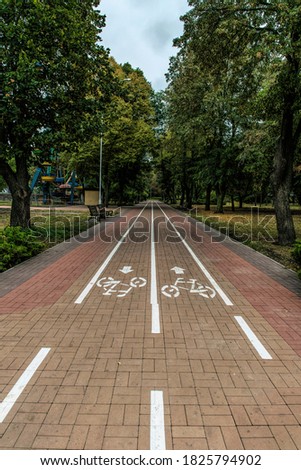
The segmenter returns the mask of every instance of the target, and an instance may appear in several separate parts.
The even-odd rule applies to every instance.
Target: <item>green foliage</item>
[[[301,240],[297,240],[295,243],[294,247],[292,251],[292,255],[293,257],[300,267],[300,268],[298,271],[298,276],[301,280]]]
[[[110,77],[107,52],[98,43],[101,29],[104,25],[104,18],[94,9],[92,0],[77,1],[72,0],[67,3],[63,0],[53,1],[13,1],[5,0],[5,22],[3,26],[3,98],[1,102],[1,109],[4,114],[4,151],[14,156],[21,153],[20,142],[28,149],[33,145],[45,143],[46,136],[41,133],[41,127],[47,128],[52,140],[64,137],[84,136],[83,119],[87,113],[95,110],[107,95]]]
[[[221,81],[220,72],[213,73],[209,68],[205,68],[204,63],[200,63],[196,53],[184,45],[176,58],[171,62],[169,76],[170,84],[167,91],[169,125],[173,136],[175,159],[174,172],[182,192],[182,200],[185,199],[189,208],[192,195],[196,199],[200,191],[211,185],[216,191],[220,200],[220,208],[226,191],[232,191],[241,179],[241,169],[238,161],[239,149],[238,143],[241,138],[245,124],[245,119],[238,110],[243,110],[246,97],[246,91],[239,78],[235,79],[235,73],[230,65]]]
[[[0,234],[0,272],[2,272],[37,254],[45,249],[46,244],[38,240],[33,236],[33,232],[29,229],[24,229],[20,227],[6,227]]]
[[[0,192],[7,187],[7,185],[2,177],[0,175]]]
[[[146,80],[141,70],[132,68],[128,63],[122,66],[118,64],[111,57],[111,65],[114,72],[114,79],[118,85],[110,102],[106,107],[105,111],[99,115],[99,122],[101,126],[101,131],[86,142],[79,145],[76,152],[72,151],[65,154],[63,158],[69,165],[70,169],[75,168],[80,179],[84,181],[86,188],[91,182],[93,187],[98,187],[100,156],[100,136],[103,136],[102,155],[102,178],[103,200],[106,205],[110,200],[120,204],[129,203],[142,197],[148,184],[147,177],[150,171],[151,161],[155,145],[155,135],[154,131],[155,121],[155,112],[152,98],[153,92],[151,86]]]
[[[245,0],[238,2],[229,1],[219,2],[211,0],[189,0],[190,9],[182,18],[184,25],[183,35],[173,41],[179,50],[177,56],[171,59],[168,76],[169,85],[167,91],[169,126],[173,148],[172,178],[181,189],[181,199],[188,201],[192,191],[195,199],[199,188],[207,194],[214,188],[221,208],[224,195],[238,195],[242,198],[252,194],[269,195],[273,191],[277,221],[279,244],[291,243],[294,239],[293,221],[289,209],[289,200],[292,184],[293,163],[299,161],[297,157],[301,132],[301,1],[249,2]]]
[[[108,52],[101,44],[101,31],[105,24],[105,19],[96,8],[100,1],[88,0],[56,0],[4,0],[1,5],[3,20],[1,24],[1,60],[2,64],[0,89],[1,93],[0,108],[2,119],[0,135],[0,173],[4,178],[13,196],[12,215],[11,224],[27,227],[30,216],[29,211],[29,166],[37,160],[33,150],[54,147],[60,149],[66,144],[70,146],[89,139],[99,127],[98,114],[109,100],[114,83],[109,62]],[[10,159],[14,160],[13,166]]]

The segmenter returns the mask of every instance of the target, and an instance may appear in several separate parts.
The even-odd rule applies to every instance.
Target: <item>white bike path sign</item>
[[[216,295],[216,291],[212,288],[199,282],[197,279],[190,278],[188,280],[184,278],[178,277],[174,283],[169,285],[164,285],[161,289],[161,293],[168,298],[177,298],[183,290],[191,294],[198,295],[206,299],[213,299]],[[115,296],[119,298],[122,298],[128,295],[132,290],[146,286],[147,280],[142,277],[133,277],[127,282],[119,280],[109,276],[110,277],[103,277],[97,281],[97,286],[102,289],[104,296]],[[134,272],[129,265],[120,270],[123,274],[128,273]]]
[[[117,280],[111,277],[103,277],[97,281],[97,286],[103,289],[103,295],[108,296],[116,295],[119,298],[124,297],[135,288],[140,288],[145,286],[147,282],[145,278],[139,277],[133,277],[128,283]]]
[[[177,278],[174,284],[164,285],[161,290],[162,294],[169,298],[175,298],[179,296],[182,291],[186,291],[191,294],[195,294],[207,299],[213,299],[216,295],[216,291],[212,288],[208,286],[202,284],[196,279],[190,279],[186,280],[183,278]]]

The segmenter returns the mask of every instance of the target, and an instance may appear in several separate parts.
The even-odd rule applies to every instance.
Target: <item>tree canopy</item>
[[[152,87],[145,78],[141,70],[132,68],[128,63],[120,65],[112,57],[110,60],[116,86],[110,100],[98,116],[101,129],[87,142],[80,145],[75,153],[72,148],[64,157],[70,169],[75,168],[80,179],[85,182],[85,186],[98,187],[100,151],[100,139],[102,135],[102,179],[103,199],[105,206],[111,201],[119,204],[132,203],[147,195],[149,184],[148,180],[150,171],[152,157],[155,146],[155,136],[154,132],[155,120],[155,112],[152,101],[153,95]]]
[[[104,18],[96,8],[99,2],[92,0],[71,0],[67,2],[63,0],[3,0],[1,7],[2,44],[1,48],[2,64],[0,105],[2,118],[0,150],[0,172],[10,189],[13,199],[11,215],[11,225],[29,226],[30,208],[29,168],[32,163],[37,163],[34,148],[61,147],[63,142],[84,141],[98,124],[93,117],[97,111],[102,110],[110,95],[113,82],[108,53],[101,44],[101,32],[104,25]]]
[[[208,192],[213,188],[218,198],[218,210],[222,210],[224,195],[235,192],[242,194],[249,184],[252,191],[262,191],[269,183],[275,207],[280,243],[285,244],[295,241],[295,233],[289,205],[294,166],[297,158],[301,131],[301,82],[300,75],[301,53],[301,6],[299,1],[238,1],[188,0],[190,9],[182,18],[184,25],[183,35],[174,41],[179,50],[177,56],[171,60],[168,77],[169,83],[167,93],[170,127],[175,138],[182,143],[174,160],[186,162],[191,175],[187,177],[192,189],[197,180],[207,187]]]
[[[290,244],[296,239],[290,208],[291,191],[300,199],[301,126],[301,5],[299,0],[238,1],[234,0],[188,0],[189,9],[183,17],[183,34],[173,41],[179,52],[170,61],[167,91],[155,93],[140,69],[134,69],[129,63],[118,65],[101,43],[101,33],[106,21],[97,8],[99,1],[3,0],[1,22],[3,31],[1,51],[2,66],[0,103],[2,118],[0,150],[0,173],[10,190],[13,198],[11,225],[28,226],[31,191],[29,185],[31,166],[40,164],[37,149],[44,158],[50,147],[55,147],[62,154],[67,166],[77,171],[82,180],[98,181],[100,138],[103,142],[103,161],[102,186],[106,205],[110,200],[120,203],[132,202],[146,196],[152,186],[157,189],[159,184],[167,201],[174,202],[179,198],[181,205],[189,207],[205,195],[206,209],[210,207],[211,193],[216,197],[218,213],[223,211],[225,196],[238,197],[241,205],[246,197],[271,199],[274,203],[280,244]],[[155,156],[156,174],[152,171]]]

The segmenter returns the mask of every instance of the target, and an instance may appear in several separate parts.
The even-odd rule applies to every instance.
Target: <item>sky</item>
[[[158,91],[166,88],[165,74],[168,70],[169,58],[176,55],[178,49],[173,46],[173,39],[180,36],[183,30],[183,22],[178,18],[188,11],[187,0],[101,0],[100,7],[101,13],[106,15],[106,26],[102,31],[103,46],[110,49],[111,54],[118,63],[129,62],[133,68],[140,68],[154,89]]]

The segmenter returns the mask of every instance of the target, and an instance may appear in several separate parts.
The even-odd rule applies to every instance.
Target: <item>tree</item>
[[[155,112],[152,102],[153,90],[140,69],[133,69],[129,63],[118,65],[115,61],[114,70],[120,84],[120,89],[104,112],[104,137],[103,160],[103,172],[106,203],[111,198],[120,204],[135,201],[144,194],[147,184],[147,176],[150,172],[155,142],[154,126],[155,122]]]
[[[2,0],[2,48],[1,109],[3,118],[1,131],[0,154],[0,173],[5,180],[12,194],[11,225],[30,226],[30,200],[31,194],[29,169],[30,165],[39,163],[33,151],[36,147],[46,150],[52,147],[62,147],[64,143],[68,143],[84,141],[94,127],[98,125],[92,117],[101,108],[110,96],[111,75],[107,52],[100,44],[100,34],[104,24],[104,18],[95,8],[99,2],[94,0],[71,1],[57,0]]]
[[[185,50],[181,50],[177,57],[172,59],[167,77],[169,84],[166,94],[166,98],[168,106],[168,124],[170,133],[168,149],[174,153],[172,163],[174,176],[173,180],[176,180],[180,191],[180,205],[188,208],[192,207],[193,196],[197,185],[197,180],[195,176],[198,172],[200,157],[200,149],[202,137],[200,117],[202,105],[201,97],[204,93],[202,87],[203,83],[199,80],[199,67],[194,63],[192,54],[187,54]]]
[[[268,93],[271,102],[277,90],[277,102],[281,104],[277,118],[278,126],[277,139],[274,151],[274,163],[272,180],[274,192],[274,198],[279,244],[291,244],[295,239],[295,231],[289,203],[295,155],[301,133],[301,82],[300,77],[301,55],[301,2],[294,0],[256,1],[230,1],[218,2],[211,0],[189,0],[189,4],[192,8],[184,17],[184,33],[179,43],[194,51],[200,63],[222,80],[224,72],[231,65],[248,90],[258,84],[258,77],[264,78],[264,70],[274,70],[274,82]]]
[[[191,208],[192,196],[196,197],[201,188],[206,191],[206,209],[210,207],[209,198],[212,189],[214,189],[217,197],[217,212],[223,212],[223,204],[227,189],[233,188],[233,181],[238,173],[238,167],[237,156],[239,152],[238,144],[243,131],[244,121],[240,113],[246,98],[245,90],[242,82],[229,60],[221,79],[220,69],[212,70],[212,66],[199,61],[197,54],[184,42],[180,40],[175,42],[181,47],[178,56],[171,61],[168,75],[169,85],[167,92],[169,107],[169,124],[174,136],[182,143],[186,156],[182,158],[178,168],[181,179],[181,185],[184,191],[187,206]]]
[[[120,204],[133,202],[146,195],[155,142],[154,127],[154,110],[152,102],[153,91],[150,84],[146,80],[141,70],[132,68],[130,64],[118,65],[112,56],[110,60],[115,84],[114,92],[111,98],[97,118],[100,126],[90,137],[89,141],[79,146],[75,152],[73,148],[63,157],[69,162],[69,170],[75,168],[80,179],[86,181],[93,181],[94,188],[98,184],[99,170],[100,134],[103,138],[102,155],[102,178],[103,202],[106,207],[111,200]]]

